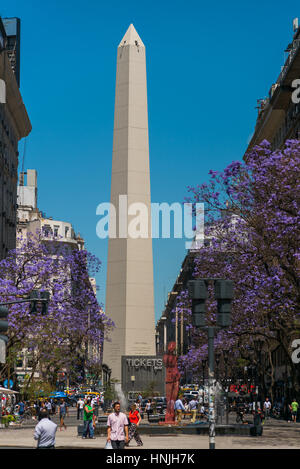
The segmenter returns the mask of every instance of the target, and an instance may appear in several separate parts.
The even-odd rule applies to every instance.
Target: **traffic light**
[[[48,306],[50,297],[50,293],[47,291],[42,291],[40,294],[40,299],[43,300],[44,300],[42,304],[42,315],[47,315],[48,311]]]
[[[219,280],[215,280],[214,284],[215,294],[215,299],[217,299],[217,325],[220,327],[227,327],[231,325],[231,304],[233,297],[233,282],[230,280],[225,280],[221,279]]]
[[[45,316],[48,312],[48,305],[50,297],[50,293],[47,291],[43,291],[41,292],[37,290],[33,290],[30,294],[30,301],[31,299],[30,308],[30,313],[42,312],[40,313]],[[40,303],[41,307],[42,308],[37,308],[38,303],[39,305]]]
[[[8,329],[8,322],[7,318],[8,318],[9,311],[6,307],[2,306],[0,306],[0,363],[5,363],[6,359],[6,345],[8,341],[8,337],[7,337],[6,333]]]
[[[30,313],[36,313],[38,311],[37,308],[37,304],[36,304],[39,297],[39,292],[38,290],[34,290],[30,292],[30,299],[32,300],[30,304]]]
[[[205,281],[200,279],[196,280],[192,280],[188,282],[189,295],[192,299],[192,325],[196,327],[204,327],[206,324],[206,305],[205,303],[208,296],[207,285]]]

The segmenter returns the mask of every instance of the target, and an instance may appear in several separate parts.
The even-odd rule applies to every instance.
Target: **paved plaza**
[[[263,433],[263,437],[227,436],[222,436],[216,437],[216,449],[300,449],[300,424],[289,424],[285,422],[279,423],[268,422],[264,427]],[[168,449],[172,450],[185,449],[208,449],[208,436],[188,435],[153,436],[147,435],[142,435],[144,445],[141,449]],[[103,449],[105,445],[106,439],[102,436],[98,436],[93,440],[84,440],[77,435],[77,426],[71,426],[64,430],[57,430],[56,443],[56,449]],[[36,443],[33,439],[33,428],[16,428],[12,427],[7,429],[0,429],[0,448],[18,447],[23,448],[36,448]],[[130,449],[138,448],[133,440],[130,444]]]

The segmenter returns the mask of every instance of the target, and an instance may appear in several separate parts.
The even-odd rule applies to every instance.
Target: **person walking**
[[[95,439],[94,432],[94,408],[91,403],[91,398],[87,398],[85,406],[84,404],[83,413],[83,417],[84,427],[83,434],[82,438],[85,439],[87,438],[87,434],[89,434],[89,438],[91,439]]]
[[[64,427],[66,431],[67,428],[64,422],[66,415],[68,415],[68,409],[66,404],[64,400],[65,399],[61,399],[61,402],[59,406],[59,411],[60,429],[61,432],[63,426]]]
[[[145,410],[147,414],[148,420],[149,422],[149,417],[151,413],[151,401],[149,398],[145,406]]]
[[[50,415],[52,411],[52,406],[50,401],[48,400],[46,400],[45,405],[46,410],[47,408],[48,414],[49,415]]]
[[[192,415],[191,419],[191,423],[195,423],[196,419],[196,417],[198,405],[197,401],[193,398],[190,402],[189,405],[189,409]]]
[[[140,413],[137,409],[135,404],[133,404],[129,413],[128,419],[130,424],[129,427],[129,437],[128,442],[125,446],[129,446],[130,441],[134,438],[137,444],[137,446],[143,446],[143,443],[140,436],[138,432],[138,427],[141,421],[141,417]]]
[[[128,420],[125,414],[120,411],[120,402],[114,402],[113,407],[113,412],[108,416],[107,425],[107,442],[111,442],[112,448],[115,449],[124,449],[126,442],[127,444],[129,439],[128,432]]]
[[[83,416],[83,411],[85,403],[83,399],[82,400],[81,396],[77,402],[77,420],[81,419]]]
[[[180,397],[179,396],[175,402],[174,408],[176,416],[177,422],[179,424],[181,424],[182,416],[182,412],[185,410],[184,406]]]
[[[54,400],[52,399],[51,405],[52,407],[52,415],[55,415],[56,413],[56,404]]]
[[[264,403],[264,407],[263,407],[264,409],[266,421],[269,417],[270,419],[271,403],[272,402],[270,402],[268,397],[266,397],[266,399]]]
[[[18,403],[19,409],[18,407],[18,411],[20,418],[22,418],[24,414],[25,410],[25,404],[22,400]]]
[[[49,419],[49,415],[46,408],[42,408],[40,412],[40,422],[36,425],[34,433],[34,439],[37,440],[37,449],[55,449],[55,437],[57,429],[57,425]]]
[[[292,419],[292,420],[295,424],[297,420],[297,414],[299,405],[295,398],[294,398],[291,404],[290,403],[290,408]]]

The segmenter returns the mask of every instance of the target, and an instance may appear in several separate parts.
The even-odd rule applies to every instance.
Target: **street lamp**
[[[163,348],[165,354],[167,350],[167,323],[166,325],[167,321],[167,317],[166,316],[162,316],[161,319],[163,321],[164,333],[164,337]]]
[[[131,376],[132,391],[134,394],[134,392],[135,388],[134,390],[135,380],[135,376]]]
[[[159,333],[157,330],[155,334],[156,342],[156,354],[159,355],[159,341],[160,343],[159,338]]]

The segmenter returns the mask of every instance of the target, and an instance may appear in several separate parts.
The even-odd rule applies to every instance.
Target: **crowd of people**
[[[34,437],[37,441],[37,448],[54,448],[57,428],[61,431],[66,429],[65,418],[69,413],[66,400],[62,398],[58,400],[52,399],[38,400],[32,402],[20,400],[17,404],[10,400],[10,408],[6,407],[5,412],[10,412],[22,419],[25,413],[29,412],[38,422],[35,428]],[[121,412],[121,406],[119,401],[111,403],[112,412],[107,416],[107,447],[114,449],[121,449],[129,445],[131,441],[135,440],[137,446],[144,446],[139,431],[139,427],[145,412],[149,421],[156,404],[152,399],[144,400],[140,396],[130,407],[129,413]],[[87,396],[84,398],[80,397],[77,402],[77,419],[82,419],[84,424],[82,438],[95,439],[95,430],[99,408],[103,410],[104,400],[99,396]],[[208,420],[208,409],[205,405],[203,400],[195,397],[188,401],[179,395],[174,404],[176,423],[181,424],[182,420],[189,414],[191,423],[195,422],[197,417]],[[259,402],[245,404],[243,412],[257,413],[263,421],[273,416],[277,403],[273,405],[267,396],[263,403]],[[294,398],[289,405],[289,421],[296,423],[299,405]],[[59,416],[59,426],[50,419],[54,414]],[[4,408],[2,405],[2,413]]]

